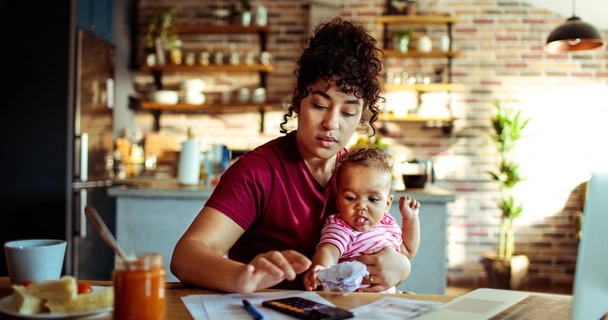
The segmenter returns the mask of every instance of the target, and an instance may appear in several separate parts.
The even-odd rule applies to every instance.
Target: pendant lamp
[[[575,16],[574,12],[575,12],[574,0],[572,2],[572,8],[573,16],[564,23],[552,31],[548,38],[544,47],[545,52],[556,53],[590,50],[602,47],[605,44],[603,38],[595,27],[588,23],[582,22],[580,18]]]

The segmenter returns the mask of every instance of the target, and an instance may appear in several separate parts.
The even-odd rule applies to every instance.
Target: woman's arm
[[[184,234],[177,243],[171,261],[171,271],[180,281],[213,290],[232,292],[247,293],[270,287],[279,283],[285,279],[293,280],[297,274],[306,270],[310,265],[310,260],[301,254],[291,250],[283,251],[273,251],[258,255],[247,265],[223,257],[245,231],[231,219],[216,209],[209,207],[204,207]]]

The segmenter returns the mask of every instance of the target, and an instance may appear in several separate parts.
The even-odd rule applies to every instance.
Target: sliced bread
[[[28,291],[26,287],[19,285],[12,286],[13,290],[12,298],[9,304],[11,308],[20,314],[24,314],[28,315],[40,313],[46,311],[46,308],[43,303],[43,300],[36,297],[28,293]]]
[[[96,311],[114,307],[113,306],[114,300],[114,290],[112,286],[110,286],[88,293],[80,294],[71,300],[59,300],[55,299],[46,301],[45,305],[50,309],[51,314],[69,314]]]
[[[42,300],[70,300],[76,298],[77,294],[77,283],[75,278],[70,276],[64,276],[57,280],[49,280],[31,284],[27,288],[28,293]]]

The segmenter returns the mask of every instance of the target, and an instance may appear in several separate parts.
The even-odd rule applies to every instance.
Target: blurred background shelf
[[[404,25],[430,25],[451,24],[456,23],[460,20],[458,18],[453,16],[433,15],[386,15],[378,17],[377,22],[381,24]]]
[[[274,72],[274,67],[271,65],[264,65],[260,64],[250,65],[202,65],[198,64],[192,65],[170,65],[141,66],[141,71],[168,72],[191,72],[195,73],[208,72],[262,72],[269,73]]]
[[[226,34],[267,33],[271,30],[269,26],[259,26],[255,25],[245,26],[235,24],[233,25],[176,25],[174,28],[176,34],[184,35],[189,34]]]
[[[416,114],[410,114],[404,117],[402,116],[396,116],[392,114],[380,114],[378,119],[383,121],[402,122],[443,122],[448,123],[454,121],[455,119],[451,117],[445,118],[430,118],[422,117]]]
[[[386,83],[388,84],[384,84],[384,89],[387,91],[413,91],[426,92],[449,91],[455,91],[462,90],[463,88],[462,84],[446,83],[415,84],[410,85],[408,84],[390,84]]]
[[[243,112],[268,111],[275,110],[280,110],[280,108],[269,103],[253,104],[255,103],[240,104],[236,103],[224,104],[206,103],[197,105],[195,104],[180,103],[174,104],[164,104],[151,101],[140,101],[133,104],[132,108],[135,110],[139,110],[143,111],[147,110],[152,111],[175,112],[216,112],[220,113]]]
[[[459,52],[455,51],[446,51],[434,50],[430,52],[424,52],[413,50],[407,51],[406,53],[402,53],[399,51],[392,49],[384,49],[383,52],[386,57],[397,58],[446,58],[451,57],[451,58],[459,56]]]

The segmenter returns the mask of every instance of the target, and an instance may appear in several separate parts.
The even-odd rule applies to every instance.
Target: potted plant
[[[175,7],[166,7],[162,6],[156,8],[142,40],[142,43],[149,52],[155,52],[157,60],[159,64],[164,64],[164,51],[180,48],[181,42],[178,38],[173,29],[173,20],[176,9]]]
[[[394,49],[402,53],[407,53],[410,41],[411,38],[414,32],[414,28],[408,28],[406,29],[397,31],[392,33]]]
[[[496,202],[501,212],[501,220],[499,230],[499,238],[498,251],[485,253],[482,260],[491,286],[495,288],[514,289],[521,287],[525,280],[529,264],[528,256],[515,254],[515,246],[513,222],[523,211],[523,205],[517,202],[513,194],[514,187],[523,180],[519,170],[519,164],[513,160],[513,150],[521,136],[522,132],[528,124],[531,119],[522,117],[520,110],[501,106],[499,102],[495,102],[494,107],[495,113],[491,120],[492,128],[491,138],[498,152],[499,162],[497,170],[489,173],[493,179],[500,184],[500,199]]]

